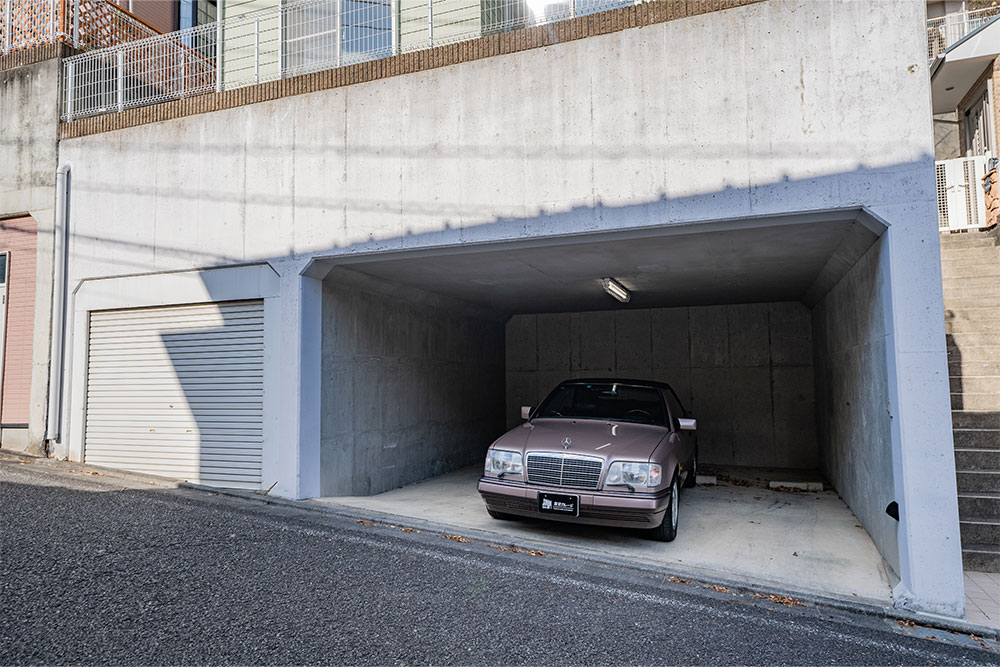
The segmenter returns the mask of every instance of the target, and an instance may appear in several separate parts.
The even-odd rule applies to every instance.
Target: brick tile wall
[[[0,422],[7,424],[28,424],[32,360],[32,342],[33,338],[36,264],[36,240],[37,226],[35,220],[30,217],[0,219],[0,252],[10,252],[7,292],[7,313],[2,384],[2,399],[0,403]]]

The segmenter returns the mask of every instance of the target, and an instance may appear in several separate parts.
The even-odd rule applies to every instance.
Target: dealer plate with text
[[[579,496],[573,495],[559,494],[539,492],[539,511],[543,513],[549,513],[573,516],[579,516]]]

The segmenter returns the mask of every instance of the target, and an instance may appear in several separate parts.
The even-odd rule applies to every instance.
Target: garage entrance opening
[[[876,407],[887,386],[884,342],[877,331],[880,225],[862,211],[852,210],[485,244],[325,259],[321,477],[322,494],[353,504],[457,526],[573,541],[582,548],[611,544],[638,557],[684,562],[690,567],[783,575],[811,571],[823,581],[796,575],[801,588],[884,599],[889,593],[887,573],[896,568],[895,528],[881,510],[893,493],[888,419]],[[678,541],[666,545],[619,531],[533,522],[498,522],[489,518],[475,488],[488,444],[521,421],[521,406],[534,406],[562,380],[574,377],[637,378],[669,383],[698,420],[699,464],[718,467],[721,485],[691,489],[682,500]],[[829,483],[814,496],[777,492],[756,481],[741,485],[737,472],[748,467],[792,483],[811,476]],[[626,304],[605,291],[605,278],[612,278],[631,294]],[[857,546],[849,555],[837,549],[844,543]]]

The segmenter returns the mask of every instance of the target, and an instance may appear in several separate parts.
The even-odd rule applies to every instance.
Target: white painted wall
[[[960,615],[963,603],[960,556],[942,545],[958,538],[946,374],[923,5],[909,0],[772,0],[754,5],[491,59],[62,142],[61,159],[74,165],[71,285],[84,278],[268,260],[280,275],[284,342],[279,393],[289,467],[281,488],[290,496],[318,493],[319,429],[306,404],[319,394],[319,352],[318,287],[298,273],[308,256],[324,256],[865,205],[888,223],[885,292],[891,305],[888,382],[892,400],[894,482],[905,519],[899,523],[901,601],[913,608]]]

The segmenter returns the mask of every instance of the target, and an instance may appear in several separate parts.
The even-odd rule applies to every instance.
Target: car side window
[[[668,388],[663,391],[667,404],[668,404],[671,416],[671,422],[673,430],[680,431],[678,418],[685,416],[685,412],[672,389]]]

